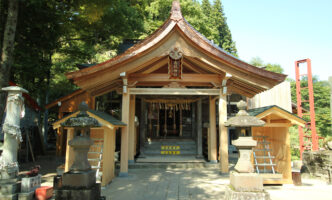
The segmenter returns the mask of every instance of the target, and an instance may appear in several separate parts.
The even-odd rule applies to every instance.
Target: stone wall
[[[332,151],[326,150],[324,151],[319,151],[313,152],[309,151],[307,152],[303,152],[303,164],[304,168],[308,170],[310,174],[310,175],[322,178],[331,183],[332,160]]]

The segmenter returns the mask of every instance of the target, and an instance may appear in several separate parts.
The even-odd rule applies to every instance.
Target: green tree
[[[250,64],[260,68],[264,68],[265,70],[274,72],[279,73],[283,73],[284,70],[283,69],[280,64],[275,64],[267,63],[266,65],[262,59],[258,57],[255,57],[251,59]]]
[[[283,69],[279,64],[274,64],[268,63],[267,65],[266,63],[265,69],[268,71],[270,71],[278,73],[283,73],[284,70]]]
[[[315,110],[316,129],[319,135],[324,136],[324,137],[328,136],[332,136],[331,124],[330,105],[330,100],[329,96],[330,92],[330,87],[327,81],[319,81],[318,77],[313,77],[313,82],[314,98],[315,104],[314,102]],[[291,83],[292,102],[297,102],[296,95],[296,84],[294,80],[292,80]],[[302,101],[303,100],[308,100],[309,98],[308,90],[301,90]],[[307,87],[307,83],[306,79],[302,79],[301,82],[301,87]],[[309,103],[305,102],[303,102],[303,108],[309,111]],[[307,121],[309,121],[309,116],[304,116],[303,118]]]
[[[222,4],[220,0],[215,0],[212,9],[210,18],[211,17],[213,20],[213,24],[215,28],[216,26],[218,33],[218,37],[215,43],[223,49],[228,52],[234,55],[235,56],[237,56],[237,50],[235,44],[235,43],[232,39],[231,31],[230,30],[226,22],[227,18],[226,18],[224,13]]]
[[[0,0],[0,7],[2,12],[0,14],[1,19],[6,18],[2,23],[1,21],[1,26],[5,24],[4,28],[1,28],[1,36],[0,40],[2,40],[0,48],[0,56],[1,54],[0,63],[0,89],[8,85],[12,65],[13,57],[14,46],[16,30],[18,11],[18,0],[9,0],[4,2]],[[0,124],[2,121],[3,115],[6,102],[6,94],[0,91]]]
[[[209,17],[210,20],[211,13],[212,7],[209,0],[202,0],[202,10],[205,15]]]

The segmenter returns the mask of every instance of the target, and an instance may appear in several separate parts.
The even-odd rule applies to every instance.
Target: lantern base
[[[269,193],[265,191],[261,192],[241,192],[233,190],[234,189],[229,186],[226,186],[225,197],[224,199],[227,200],[237,200],[242,199],[259,200],[271,200]]]
[[[58,177],[54,179],[55,193],[54,191],[55,197],[55,199],[68,200],[75,199],[94,200],[98,200],[103,198],[100,196],[101,192],[101,188],[100,183],[96,183],[96,176],[95,171],[91,170],[88,171],[84,172],[68,172],[63,174],[62,178]]]
[[[263,178],[257,174],[255,173],[238,173],[233,171],[233,172],[230,173],[230,183],[233,188],[237,191],[242,192],[262,192],[263,190]]]
[[[65,187],[70,187],[75,188],[75,187],[79,188],[83,187],[85,188],[89,188],[93,186],[96,182],[96,173],[94,170],[90,170],[85,172],[80,172],[74,173],[69,171],[69,172],[63,174],[62,181],[62,186]]]

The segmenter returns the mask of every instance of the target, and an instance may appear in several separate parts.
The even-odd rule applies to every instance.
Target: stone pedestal
[[[237,172],[244,173],[250,173],[254,172],[254,169],[251,160],[252,148],[256,146],[257,145],[257,141],[253,140],[252,137],[240,137],[236,140],[232,141],[232,143],[239,151],[239,158],[237,164],[235,165],[235,169]]]
[[[242,192],[262,192],[263,190],[263,178],[257,174],[253,173],[243,173],[231,172],[230,177],[230,183],[233,188],[237,191]]]
[[[65,187],[81,188],[82,187],[89,188],[93,186],[96,182],[96,172],[92,170],[86,172],[72,173],[73,172],[64,173],[62,177],[62,186]]]
[[[225,200],[271,200],[269,193],[262,191],[264,192],[240,192],[233,190],[233,188],[226,186],[225,196]]]
[[[13,200],[18,198],[18,194],[17,194],[20,190],[20,185],[17,178],[12,178],[14,179],[0,179],[0,199],[3,200]]]
[[[78,199],[78,200],[82,199],[89,200],[96,200],[100,199],[100,184],[96,183],[96,178],[95,171],[91,170],[88,171],[75,173],[71,172],[64,173],[62,177],[62,182],[59,188],[59,183],[55,183],[55,185],[58,185],[55,192],[55,199],[58,200],[58,199],[65,200]]]
[[[225,199],[228,200],[251,199],[249,200],[270,200],[270,196],[269,195],[263,188],[263,178],[257,174],[253,173],[238,173],[234,171],[230,173],[230,186],[226,186]]]
[[[66,188],[64,187],[59,190],[58,189],[55,193],[55,199],[58,200],[96,200],[103,199],[103,197],[100,197],[101,189],[100,183],[97,183],[92,186],[93,187],[88,188],[74,189],[70,188]]]

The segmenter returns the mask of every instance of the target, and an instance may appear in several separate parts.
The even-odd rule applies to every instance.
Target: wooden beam
[[[168,58],[166,57],[163,59],[159,60],[159,61],[154,63],[150,66],[146,67],[145,70],[141,73],[144,74],[148,74],[153,72],[154,71],[155,71],[164,66],[168,63]]]
[[[215,97],[214,99],[211,95],[209,98],[209,130],[208,145],[209,143],[208,150],[208,156],[211,162],[217,162],[217,144],[216,125],[216,106]]]
[[[128,159],[130,163],[133,163],[134,161],[135,152],[134,154],[135,148],[135,95],[130,95],[130,106],[129,104],[130,109],[129,124],[128,123],[129,129],[129,146]]]
[[[290,123],[267,123],[263,126],[266,127],[290,127],[293,125]]]
[[[227,104],[226,95],[222,94],[222,89],[220,89],[219,108],[219,140],[220,148],[219,146],[220,155],[221,173],[228,173],[229,169],[228,154],[228,131],[227,126],[226,128],[224,124],[227,120]]]
[[[72,147],[69,146],[69,141],[73,139],[74,137],[74,128],[68,128],[67,131],[66,153],[65,164],[65,172],[68,172],[70,168],[73,163],[74,159],[74,152],[72,148]]]
[[[198,66],[189,61],[189,60],[185,58],[184,57],[183,62],[184,67],[186,67],[190,69],[195,72],[203,74],[206,74],[210,72],[211,74],[211,71],[209,71]]]
[[[222,76],[217,74],[183,74],[181,78],[182,79],[169,79],[169,75],[167,74],[160,74],[154,73],[152,74],[133,74],[129,75],[129,81],[134,82],[132,81],[145,82],[155,82],[153,81],[162,82],[199,82],[197,83],[205,82],[209,83],[212,82],[216,83],[221,84],[222,80]]]
[[[102,168],[103,166],[102,175],[102,180],[101,185],[104,186],[105,186],[111,182],[114,177],[114,169],[115,165],[114,161],[115,147],[115,133],[116,129],[112,129],[105,127],[104,128],[104,135],[103,154],[103,163]]]
[[[196,87],[205,87],[210,88],[214,86],[212,83],[206,83],[200,82],[202,83],[196,82],[180,82],[182,83],[178,83],[183,86]],[[137,86],[142,86],[147,87],[160,86],[162,87],[171,83],[172,81],[168,82],[138,82],[134,85]],[[131,83],[133,82],[129,82],[129,86]]]
[[[283,110],[276,107],[272,107],[272,108],[265,111],[261,113],[256,116],[257,117],[260,119],[261,119],[267,116],[272,114],[280,116],[280,117],[288,120],[291,121],[292,124],[298,125],[303,127],[304,125],[305,127],[305,122],[304,120],[293,115]]]
[[[120,129],[122,130],[121,140],[121,154],[120,171],[119,176],[124,176],[124,177],[128,176],[128,145],[129,127],[127,126]],[[122,94],[122,121],[127,124],[129,124],[130,108],[129,110],[130,100],[130,93],[129,95],[128,92]]]
[[[217,69],[210,65],[209,65],[194,57],[192,57],[186,56],[186,62],[189,63],[190,63],[194,65],[200,66],[213,73],[222,74],[226,75],[225,74],[225,72],[221,70]]]
[[[130,93],[130,94],[141,95],[219,95],[219,89],[196,89],[178,88],[130,88],[128,89]]]

